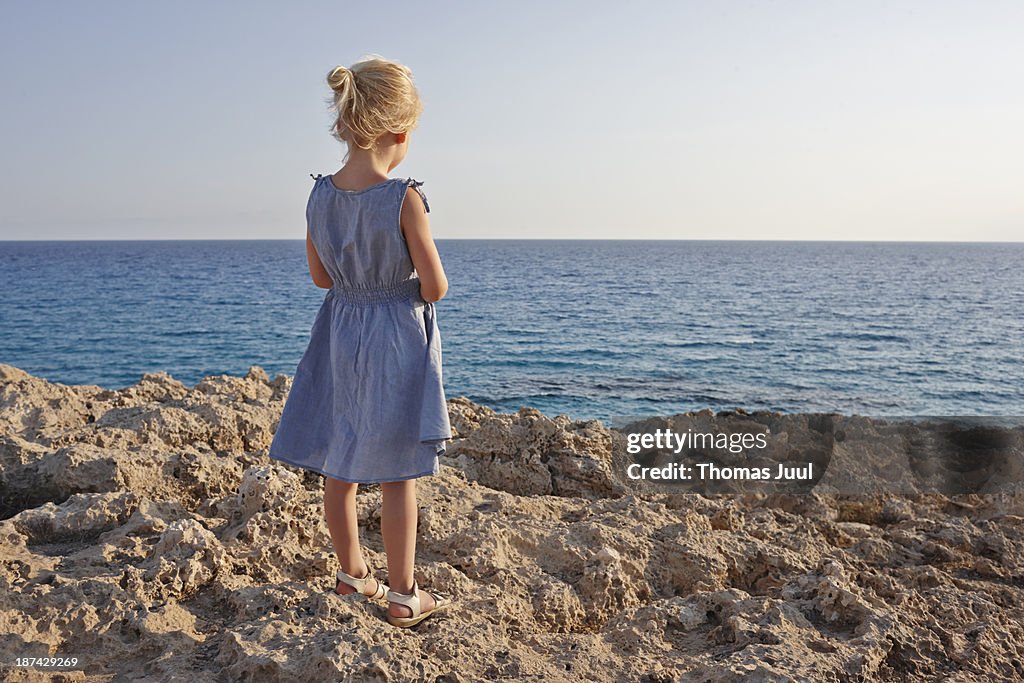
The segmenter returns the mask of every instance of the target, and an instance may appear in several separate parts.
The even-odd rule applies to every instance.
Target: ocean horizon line
[[[1024,239],[1020,240],[868,240],[846,239],[797,239],[691,238],[582,238],[534,237],[434,237],[436,242],[582,242],[605,243],[677,243],[682,242],[705,243],[728,243],[773,244],[784,243],[807,244],[998,244],[1018,245],[1024,244]],[[0,239],[0,243],[130,243],[227,242],[304,242],[306,238],[157,238],[113,239],[93,238],[89,239]]]

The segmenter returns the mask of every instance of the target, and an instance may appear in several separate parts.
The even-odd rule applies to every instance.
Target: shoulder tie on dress
[[[428,214],[430,211],[426,196],[419,186],[423,185],[423,181],[416,180],[410,177],[406,179],[407,186],[413,188],[420,196],[424,204],[425,209]]]

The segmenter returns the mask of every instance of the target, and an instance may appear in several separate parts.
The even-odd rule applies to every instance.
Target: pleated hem
[[[447,451],[447,441],[452,439],[450,434],[446,436],[429,437],[421,439],[421,443],[429,445],[434,445],[436,456],[440,457],[445,455]]]

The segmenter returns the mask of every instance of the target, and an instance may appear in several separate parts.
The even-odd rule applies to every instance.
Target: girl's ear
[[[407,133],[406,132],[402,132],[400,133],[396,133],[396,143],[401,144],[405,142],[407,137]]]

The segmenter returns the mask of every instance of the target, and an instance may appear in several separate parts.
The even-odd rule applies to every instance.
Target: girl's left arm
[[[313,281],[316,286],[321,288],[328,289],[333,286],[333,282],[323,265],[316,251],[311,238],[308,227],[307,226],[306,244],[307,258],[310,272]]]

